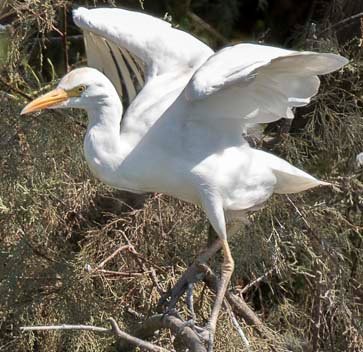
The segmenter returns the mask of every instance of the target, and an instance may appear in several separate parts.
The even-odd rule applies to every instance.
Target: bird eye
[[[79,93],[83,93],[85,91],[86,87],[83,85],[82,85],[78,87],[77,90]]]

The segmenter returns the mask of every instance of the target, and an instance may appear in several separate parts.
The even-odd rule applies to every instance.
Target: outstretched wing
[[[84,30],[84,38],[88,65],[97,69],[104,73],[111,81],[115,87],[120,97],[122,97],[124,102],[126,100],[130,103],[141,89],[144,85],[145,75],[145,68],[143,63],[136,57],[129,53],[126,49],[119,47],[112,42],[103,37],[86,30]]]
[[[195,73],[185,90],[185,98],[191,102],[192,119],[202,118],[219,121],[217,126],[221,126],[221,119],[237,119],[244,126],[248,126],[275,121],[283,117],[291,120],[294,116],[291,108],[308,104],[313,96],[317,94],[320,83],[318,76],[332,72],[339,69],[349,61],[345,58],[336,54],[292,51],[273,47],[250,44],[241,44],[225,48],[209,58]]]
[[[84,31],[88,64],[102,71],[112,81],[120,96],[124,96],[126,91],[128,100],[131,101],[146,82],[156,76],[176,70],[197,69],[213,52],[210,48],[189,34],[171,27],[170,23],[142,13],[112,8],[98,8],[89,10],[84,8],[79,8],[73,12],[74,22]]]

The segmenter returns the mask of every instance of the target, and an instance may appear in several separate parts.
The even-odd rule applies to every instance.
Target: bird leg
[[[186,303],[189,310],[190,316],[191,316],[191,320],[195,322],[196,320],[196,315],[194,309],[194,302],[193,295],[194,283],[189,283],[186,295]]]
[[[234,263],[227,240],[221,240],[211,225],[208,238],[208,247],[197,257],[195,261],[179,279],[172,289],[163,296],[159,302],[159,307],[165,304],[168,298],[170,297],[170,299],[167,310],[169,311],[175,308],[176,304],[179,299],[190,286],[189,285],[198,281],[210,269],[206,264],[219,250],[223,248],[224,256],[221,273],[221,278],[218,284],[216,292],[216,297],[210,318],[208,324],[209,339],[208,340],[208,351],[212,352],[215,332],[218,317],[227,288],[229,282],[234,268]],[[230,237],[239,230],[241,226],[241,223],[236,221],[230,221],[227,225],[227,231]]]
[[[213,306],[211,315],[208,324],[209,335],[208,348],[208,352],[212,352],[213,350],[214,335],[215,335],[217,321],[218,317],[223,301],[227,288],[229,282],[234,269],[234,263],[227,240],[218,240],[222,245],[223,250],[224,254],[224,259],[221,270],[221,277],[217,289],[215,301]]]
[[[172,289],[168,292],[161,298],[159,302],[159,306],[164,305],[168,297],[171,297],[168,306],[168,310],[169,310],[175,307],[177,302],[179,299],[187,289],[189,284],[197,281],[203,277],[200,275],[204,275],[204,270],[201,270],[201,266],[203,267],[212,256],[222,248],[222,241],[219,239],[217,239],[198,256],[195,261],[184,273],[179,279]]]

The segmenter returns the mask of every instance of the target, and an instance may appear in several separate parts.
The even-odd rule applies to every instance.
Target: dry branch
[[[129,245],[125,245],[121,246],[117,249],[110,255],[100,263],[92,270],[92,272],[97,271],[103,268],[105,264],[117,255],[117,254],[126,249],[130,249],[132,247]]]
[[[218,278],[207,265],[198,265],[193,263],[186,271],[173,287],[159,300],[159,307],[168,304],[167,305],[169,310],[174,308],[179,299],[187,290],[190,284],[194,283],[203,278],[208,287],[215,292],[218,286]],[[228,302],[232,307],[237,315],[244,319],[247,324],[255,328],[261,336],[269,336],[262,322],[244,300],[229,291],[227,291],[225,296]],[[167,304],[167,301],[170,296],[172,297]]]
[[[28,326],[20,327],[20,331],[24,332],[29,331],[42,331],[61,330],[74,330],[91,331],[99,333],[112,334],[112,330],[106,328],[88,325],[80,324],[63,324],[59,325],[50,325],[32,326]]]
[[[229,40],[225,37],[223,35],[197,15],[191,11],[188,11],[187,14],[190,19],[196,24],[211,35],[217,39],[223,44],[228,44]]]
[[[272,274],[273,272],[277,270],[277,265],[274,266],[274,267],[267,271],[262,275],[251,282],[245,286],[240,290],[241,294],[243,294],[249,290],[249,289],[257,284],[263,280],[268,276]]]
[[[39,331],[62,330],[76,330],[89,331],[111,335],[113,335],[122,340],[127,341],[128,344],[144,348],[152,352],[168,352],[168,350],[143,340],[139,338],[126,333],[120,329],[117,323],[112,317],[108,319],[111,325],[111,329],[100,327],[88,325],[76,325],[64,324],[60,325],[38,326],[30,326],[20,327],[21,332],[30,331]]]
[[[225,297],[230,305],[236,314],[240,316],[248,325],[252,326],[256,329],[258,333],[263,334],[264,326],[260,319],[256,315],[243,299],[235,295],[228,290]],[[216,275],[209,269],[206,273],[204,279],[209,288],[215,292],[218,285],[218,280]]]
[[[63,45],[64,65],[64,69],[67,74],[70,70],[69,62],[68,45],[68,39],[67,16],[67,5],[64,5],[63,10],[63,34],[62,38],[63,40]]]
[[[167,352],[169,351],[161,347],[155,345],[149,342],[143,340],[137,337],[135,337],[126,333],[121,330],[116,322],[113,318],[108,319],[111,324],[112,328],[112,332],[123,341],[123,340],[135,346],[141,347],[153,352]]]
[[[170,329],[173,335],[180,337],[184,345],[192,352],[206,352],[206,349],[203,343],[195,332],[183,321],[179,318],[173,315],[167,314],[159,314],[151,317],[142,323],[140,325],[135,331],[135,335],[143,339],[148,338],[153,336],[155,332],[161,329]],[[124,351],[128,349],[131,345],[125,340],[121,340],[118,345],[119,351]]]
[[[6,87],[15,93],[18,94],[29,101],[33,98],[21,90],[16,87],[12,86],[11,84],[7,82],[1,77],[0,78],[0,82]]]
[[[319,36],[327,32],[328,31],[338,27],[345,24],[358,18],[362,18],[363,16],[363,12],[361,12],[354,15],[348,17],[336,23],[329,26],[318,33],[318,37]]]
[[[312,314],[312,352],[316,352],[318,349],[318,344],[319,336],[321,321],[321,295],[322,279],[322,275],[319,266],[318,261],[315,265],[315,269],[317,273],[315,283],[316,281],[315,288],[315,296],[313,301]]]
[[[250,345],[250,344],[247,338],[238,322],[234,313],[229,303],[225,300],[224,299],[224,304],[230,316],[232,324],[233,324],[242,340],[246,347],[247,351],[251,352]]]

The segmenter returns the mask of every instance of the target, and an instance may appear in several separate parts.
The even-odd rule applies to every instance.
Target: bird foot
[[[204,327],[196,327],[195,325],[195,330],[194,330],[202,341],[207,342],[207,351],[209,352],[213,352],[214,340],[215,331],[214,330],[209,323]]]
[[[209,341],[210,333],[208,329],[204,327],[205,328],[194,325],[194,330],[200,339],[200,340],[205,342]]]
[[[189,319],[191,320],[188,320],[184,322],[183,323],[180,327],[177,332],[177,334],[181,334],[184,329],[184,328],[189,327],[195,331],[196,331],[195,328],[196,328],[195,321],[193,319]]]
[[[201,269],[201,265],[194,263],[187,269],[179,279],[175,285],[164,295],[160,299],[158,303],[158,307],[166,307],[166,311],[173,309],[176,305],[181,296],[189,289],[190,290],[191,285],[200,280],[203,279],[204,273]]]

